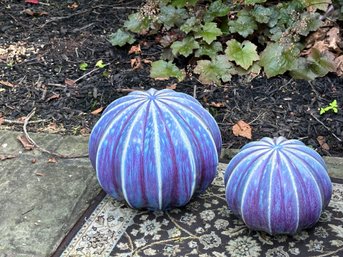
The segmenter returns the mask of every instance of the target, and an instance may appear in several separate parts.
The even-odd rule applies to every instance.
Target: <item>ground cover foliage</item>
[[[185,69],[187,76],[179,83],[175,77],[168,80],[157,80],[150,77],[151,66],[156,64],[165,50],[158,42],[163,35],[150,34],[140,35],[130,32],[136,40],[132,46],[127,44],[122,47],[113,47],[109,41],[109,35],[115,33],[119,28],[123,30],[123,25],[129,15],[138,11],[145,5],[147,1],[137,0],[91,0],[66,1],[50,0],[32,7],[25,6],[24,1],[1,0],[0,8],[0,134],[2,129],[23,131],[24,121],[34,109],[36,111],[27,124],[28,132],[42,132],[88,136],[95,123],[99,120],[102,112],[112,101],[135,90],[161,89],[170,88],[193,96],[214,116],[221,130],[224,148],[239,148],[252,140],[258,140],[265,136],[273,137],[280,136],[299,139],[323,155],[343,156],[343,114],[342,110],[343,88],[343,77],[333,73],[311,81],[300,80],[291,78],[288,73],[268,78],[261,73],[253,79],[248,76],[233,75],[230,81],[217,85],[213,83],[207,85],[199,81],[199,77],[188,69],[196,66],[198,59],[193,54],[188,57],[178,55],[171,63],[176,64],[179,70]],[[325,47],[332,45],[329,49],[333,53],[340,41],[338,37],[330,36],[341,22],[338,20],[309,34],[312,43]],[[255,44],[257,39],[253,36],[250,41]],[[203,61],[210,61],[210,57],[204,56]],[[257,46],[258,53],[263,50]],[[235,39],[241,43],[245,40]],[[318,11],[325,15],[326,11]]]
[[[133,44],[145,37],[154,37],[155,41],[163,47],[163,52],[160,60],[153,63],[150,73],[151,77],[160,79],[174,77],[180,81],[184,79],[186,74],[192,73],[199,75],[199,80],[205,84],[220,84],[230,81],[233,75],[247,75],[254,77],[263,71],[268,78],[289,72],[293,78],[310,80],[324,76],[330,72],[335,72],[342,77],[343,61],[342,48],[343,44],[340,35],[339,23],[343,20],[343,1],[319,0],[303,0],[281,1],[251,0],[226,1],[220,0],[209,1],[203,0],[147,0],[139,10],[129,15],[123,26],[110,36],[111,43],[115,46],[123,46],[127,44]],[[176,66],[179,58],[192,59],[188,67]]]

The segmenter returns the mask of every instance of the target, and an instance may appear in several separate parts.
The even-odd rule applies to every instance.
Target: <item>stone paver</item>
[[[50,256],[67,233],[79,218],[91,201],[100,191],[94,171],[90,164],[88,158],[74,159],[57,159],[57,163],[48,163],[50,156],[37,150],[25,151],[16,138],[20,133],[0,130],[0,155],[16,154],[22,152],[18,157],[10,160],[0,161],[0,257],[41,257]],[[43,134],[31,134],[32,138],[40,145],[50,150],[64,154],[76,154],[87,153],[88,138],[84,137]],[[343,178],[343,158],[327,157],[326,161],[328,165],[330,175],[339,178]],[[229,160],[238,150],[224,150],[221,157]],[[31,161],[35,159],[35,164]]]
[[[49,256],[55,249],[80,216],[89,205],[89,203],[100,191],[95,174],[87,158],[75,159],[57,159],[57,163],[47,163],[50,156],[39,151],[24,151],[16,138],[19,133],[0,130],[0,155],[24,152],[15,159],[0,161],[0,257],[34,257]],[[81,137],[64,136],[43,134],[32,134],[32,138],[39,144],[47,148],[64,154],[71,153],[79,154],[87,152],[87,138]],[[31,163],[34,158],[37,163]]]

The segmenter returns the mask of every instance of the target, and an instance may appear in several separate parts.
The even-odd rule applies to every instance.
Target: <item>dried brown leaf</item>
[[[74,2],[68,5],[68,7],[69,9],[74,10],[78,8],[79,6],[80,5],[76,2]]]
[[[39,172],[38,172],[33,173],[37,176],[45,176],[46,174]]]
[[[322,28],[320,28],[316,31],[312,33],[306,38],[306,42],[305,49],[308,49],[313,47],[314,43],[325,40],[325,36],[329,29],[330,28],[324,27]]]
[[[43,11],[39,11],[37,12],[31,9],[28,8],[26,9],[22,12],[30,16],[47,16],[48,14],[48,12]]]
[[[0,124],[1,126],[4,122],[4,118],[2,117],[0,117]]]
[[[0,80],[0,83],[1,85],[13,88],[14,86],[15,85],[7,81],[4,81]]]
[[[242,120],[239,120],[232,128],[233,133],[235,136],[239,136],[244,137],[250,139],[252,138],[252,129],[249,124],[248,124]]]
[[[141,49],[140,44],[136,45],[133,45],[130,49],[128,53],[129,54],[134,54],[132,53],[136,54],[140,54],[141,53]]]
[[[39,132],[46,132],[51,134],[63,132],[65,131],[65,127],[64,129],[63,124],[56,124],[55,122],[51,122],[45,127],[41,127],[36,130]]]
[[[29,142],[25,135],[19,135],[17,138],[23,146],[25,150],[32,150],[34,147],[34,145]]]
[[[317,140],[321,148],[326,151],[329,151],[330,147],[329,146],[326,142],[326,138],[323,136],[319,136],[318,135]]]
[[[48,159],[48,163],[57,163],[57,162],[56,158],[52,157]]]
[[[340,52],[342,52],[341,48],[340,50],[340,46],[342,43],[342,39],[340,33],[340,31],[338,27],[332,27],[327,33],[328,46],[335,51]]]
[[[58,94],[54,94],[52,95],[46,99],[46,102],[50,101],[54,99],[59,99],[60,97],[60,95]]]
[[[91,131],[90,130],[89,128],[84,128],[80,129],[80,134],[83,136],[89,135]]]
[[[135,57],[137,58],[132,58],[130,61],[131,66],[133,69],[133,70],[137,69],[141,67],[141,58],[139,57]]]
[[[39,12],[37,13],[39,17],[40,16],[45,16],[49,15],[49,13],[44,11]]]
[[[175,83],[167,86],[166,85],[166,89],[170,89],[175,90],[177,86],[177,84]]]
[[[23,12],[28,15],[30,16],[34,16],[35,14],[35,12],[30,9],[25,9]]]
[[[73,80],[66,78],[64,82],[65,84],[66,85],[72,87],[74,87],[76,84],[75,80]]]
[[[319,50],[321,53],[326,52],[328,51],[329,47],[329,45],[324,41],[317,41],[317,43],[316,41],[311,49],[315,48]]]
[[[92,115],[96,115],[102,112],[104,108],[105,107],[101,107],[91,112]]]
[[[0,161],[2,161],[15,158],[17,157],[14,155],[0,155]]]
[[[224,107],[225,107],[225,103],[221,102],[211,102],[209,105],[213,107],[219,108]]]
[[[146,64],[150,64],[153,62],[150,60],[146,59],[142,59],[142,62]]]
[[[343,55],[338,56],[335,60],[334,60],[336,68],[337,68],[336,71],[337,75],[339,76],[343,76]]]

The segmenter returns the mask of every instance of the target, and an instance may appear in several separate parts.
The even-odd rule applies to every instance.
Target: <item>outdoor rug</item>
[[[322,214],[318,223],[314,228],[302,231],[293,236],[270,236],[266,233],[250,231],[240,219],[236,218],[228,208],[225,199],[225,189],[223,183],[223,172],[226,165],[222,164],[219,167],[218,175],[210,188],[190,202],[187,206],[167,212],[160,212],[139,211],[128,208],[125,204],[114,200],[107,196],[103,198],[91,214],[86,217],[71,233],[73,237],[63,242],[56,253],[60,252],[57,256],[70,257],[82,256],[97,257],[104,257],[111,256],[120,257],[143,256],[165,256],[234,257],[259,257],[318,256],[322,257],[326,256],[335,257],[343,256],[343,180],[333,179],[333,195],[329,206]]]

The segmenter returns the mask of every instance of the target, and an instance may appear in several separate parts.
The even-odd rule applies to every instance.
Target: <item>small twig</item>
[[[46,84],[46,86],[50,86],[57,87],[65,88],[68,86],[61,84],[50,83]]]
[[[111,64],[109,63],[105,63],[107,64],[104,64],[102,68],[95,68],[92,70],[86,73],[77,79],[75,80],[74,81],[75,84],[79,81],[95,72],[101,69],[102,69],[107,66]]]
[[[15,155],[0,155],[0,161],[3,161],[16,158],[18,155],[17,154]]]
[[[105,5],[99,5],[95,6],[92,6],[92,9],[103,8],[119,9],[131,9],[136,10],[140,9],[140,7],[134,6],[121,6]],[[127,4],[131,3],[129,2],[127,3],[125,4]],[[132,2],[134,2],[133,0]]]
[[[340,142],[342,142],[342,139],[341,139],[331,131],[331,129],[325,125],[325,124],[316,117],[315,116],[314,114],[310,112],[309,114],[318,122],[322,125]]]
[[[193,96],[196,100],[197,96],[196,92],[197,88],[197,85],[194,85],[193,90]]]
[[[24,121],[11,120],[5,119],[4,118],[3,123],[12,124],[16,124],[23,125],[24,123]],[[28,124],[32,124],[46,122],[48,121],[45,119],[40,119],[42,120],[29,121]]]
[[[125,92],[123,93],[129,92],[140,91],[142,90],[134,89],[128,89],[124,88],[122,89],[120,88],[115,90],[118,92]]]
[[[50,4],[49,3],[41,2],[40,0],[39,4],[41,5],[50,6]]]
[[[263,112],[259,113],[259,114],[256,118],[249,122],[248,123],[250,126],[252,124],[257,120],[263,115],[265,114],[265,112],[261,113]]]
[[[88,154],[78,155],[65,155],[49,151],[49,150],[43,148],[36,143],[29,135],[27,131],[27,125],[32,116],[35,114],[35,109],[37,108],[34,108],[28,115],[25,119],[23,127],[24,134],[27,140],[38,149],[43,152],[61,158],[81,158],[88,157]]]
[[[22,213],[21,215],[24,215],[34,210],[34,207]]]
[[[68,19],[75,16],[86,13],[87,12],[89,12],[89,10],[85,10],[85,11],[78,12],[67,16],[58,17],[54,17],[47,21],[42,25],[39,27],[42,28],[48,24],[52,22],[54,22],[59,21],[64,19]]]
[[[74,33],[75,33],[88,28],[94,25],[94,23],[91,23],[87,25],[80,28],[76,28],[71,31]]]

